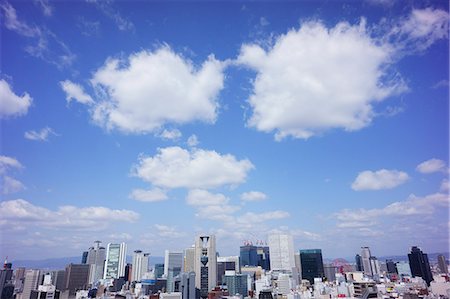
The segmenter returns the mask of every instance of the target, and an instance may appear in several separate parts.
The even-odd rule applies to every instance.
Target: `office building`
[[[182,295],[182,299],[196,299],[195,277],[195,272],[190,272],[188,273],[182,273],[178,276],[175,279],[175,284],[174,291],[176,292],[180,292]]]
[[[370,260],[371,254],[369,247],[361,247],[361,262],[362,270],[366,276],[372,276],[372,271],[371,264]]]
[[[424,281],[426,281],[427,285],[430,286],[430,283],[433,279],[429,263],[427,254],[423,253],[418,247],[414,246],[411,249],[411,253],[408,254],[408,257],[412,276],[414,277],[419,276],[417,277],[422,277]]]
[[[334,264],[324,264],[324,276],[325,276],[327,281],[332,282],[336,280],[336,273],[338,273],[338,267],[333,265]]]
[[[257,255],[258,259],[257,266],[261,266],[262,268],[263,269],[269,271],[270,269],[270,254],[269,247],[267,246],[257,246]]]
[[[240,247],[240,257],[241,265],[244,266],[257,266],[258,262],[257,247],[249,244],[245,245]]]
[[[321,249],[310,249],[308,250],[300,250],[301,270],[302,279],[308,280],[312,286],[314,283],[314,278],[324,278],[324,269],[322,256]]]
[[[40,270],[26,270],[25,273],[23,289],[22,296],[23,299],[27,299],[30,298],[32,290],[36,290],[38,286],[41,282],[39,279],[41,275]]]
[[[380,264],[376,257],[375,256],[371,256],[369,259],[371,267],[372,276],[379,276],[381,272],[380,268]]]
[[[109,243],[107,247],[107,251],[105,265],[103,279],[116,279],[120,277],[124,277],[125,272],[126,260],[126,255],[127,247],[125,243],[119,243],[121,244],[113,243]]]
[[[438,268],[440,272],[440,273],[447,274],[448,274],[448,267],[445,256],[443,255],[438,255],[437,260],[438,258]]]
[[[11,298],[14,292],[14,286],[12,282],[13,271],[11,268],[7,267],[5,262],[5,266],[3,270],[0,270],[0,295],[2,299],[5,298]]]
[[[101,246],[101,241],[95,241],[92,247],[89,248],[86,252],[83,253],[83,260],[85,256],[85,261],[85,262],[81,264],[86,264],[90,265],[90,272],[89,283],[92,284],[99,280],[103,278],[104,272],[104,268],[106,256],[106,252],[105,248]],[[86,256],[84,254],[87,252]]]
[[[396,266],[398,274],[402,277],[407,276],[411,277],[412,276],[410,266],[408,262],[400,262],[396,263]]]
[[[217,285],[221,285],[222,283],[222,278],[224,274],[225,276],[226,271],[233,271],[236,273],[240,273],[239,258],[238,256],[230,256],[226,257],[217,257]]]
[[[156,279],[163,277],[164,273],[164,264],[155,264],[154,268],[154,272],[155,278]]]
[[[200,289],[200,297],[204,298],[208,298],[208,292],[213,289],[216,285],[217,279],[217,257],[215,237],[214,235],[201,235],[196,237],[195,244],[195,258],[194,262],[196,278],[196,288]]]
[[[182,252],[165,250],[164,269],[164,276],[168,278],[169,272],[170,270],[177,269],[178,269],[179,272],[183,267],[183,254]],[[178,273],[174,275],[175,277]]]
[[[90,266],[87,264],[69,264],[66,268],[65,272],[65,276],[64,291],[69,291],[69,295],[75,295],[77,290],[84,290],[88,288],[89,282],[89,274]]]
[[[391,274],[398,274],[396,265],[393,261],[392,259],[390,259],[386,260],[386,262],[387,272]]]
[[[188,273],[193,272],[195,271],[194,267],[195,253],[195,246],[193,246],[184,250],[184,265],[183,272]]]
[[[150,254],[149,253],[145,253],[140,250],[135,250],[133,255],[131,276],[131,281],[140,281],[144,275],[144,274],[148,272],[149,258]]]
[[[358,271],[362,272],[363,270],[362,263],[362,259],[360,255],[358,254],[357,253],[355,257],[356,267],[356,271]]]
[[[295,265],[294,250],[293,239],[291,235],[278,233],[269,235],[268,240],[270,255],[270,269],[273,271],[287,271],[291,272]]]
[[[223,284],[226,285],[230,296],[241,295],[244,297],[248,297],[248,276],[245,274],[237,274],[233,271],[227,271],[223,277]]]

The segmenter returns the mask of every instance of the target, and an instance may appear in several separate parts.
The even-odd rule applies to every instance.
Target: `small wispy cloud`
[[[24,137],[27,139],[37,141],[48,141],[49,135],[60,136],[49,127],[45,127],[38,131],[33,130],[27,131],[24,133]]]
[[[113,0],[103,1],[91,0],[87,0],[88,3],[91,3],[95,5],[103,14],[109,18],[115,23],[119,30],[124,31],[130,30],[134,30],[134,24],[129,20],[121,15],[120,12],[113,7]]]

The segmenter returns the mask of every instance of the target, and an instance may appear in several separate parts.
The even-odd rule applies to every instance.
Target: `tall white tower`
[[[195,272],[194,264],[195,256],[195,245],[192,246],[192,247],[185,249],[184,254],[184,268],[183,272],[187,273],[194,272]]]
[[[103,278],[104,272],[104,268],[106,256],[106,249],[100,245],[102,241],[95,241],[93,246],[88,249],[87,261],[85,262],[90,265],[91,265],[90,269],[89,282],[91,284]]]
[[[104,274],[103,279],[116,279],[124,276],[125,272],[126,260],[126,255],[127,247],[125,243],[109,243],[107,247],[107,252],[105,264]]]
[[[294,248],[292,235],[286,234],[277,233],[275,234],[270,234],[268,238],[268,242],[270,255],[270,265],[272,271],[292,271],[295,266]]]
[[[215,236],[213,235],[201,235],[196,237],[195,244],[195,258],[194,262],[195,274],[195,286],[200,289],[200,298],[208,298],[208,292],[216,286],[217,280],[217,258]]]
[[[371,265],[370,256],[371,258],[371,253],[369,247],[361,247],[361,259],[362,263],[363,273],[369,276],[371,276],[373,275]]]
[[[148,272],[149,256],[151,255],[148,253],[144,253],[140,250],[135,250],[133,255],[132,266],[132,272],[131,281],[140,281],[145,273]]]

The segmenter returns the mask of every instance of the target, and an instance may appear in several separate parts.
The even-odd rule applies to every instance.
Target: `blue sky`
[[[347,257],[356,254],[361,246],[370,246],[374,255],[404,254],[415,244],[430,252],[448,251],[449,219],[449,159],[448,2],[442,1],[401,2],[384,1],[212,2],[70,1],[2,1],[0,93],[1,143],[0,172],[2,188],[0,207],[0,255],[15,259],[77,256],[95,241],[128,243],[129,250],[142,249],[160,257],[165,249],[183,249],[190,246],[197,233],[216,233],[220,255],[236,255],[243,240],[265,240],[271,230],[293,233],[297,249],[322,248],[325,257]]]

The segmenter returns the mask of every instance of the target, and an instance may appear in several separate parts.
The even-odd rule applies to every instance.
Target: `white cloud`
[[[167,130],[169,129],[164,129],[160,134],[159,132],[158,136],[164,139],[171,140],[175,140],[179,139],[182,135],[182,133],[177,129]]]
[[[29,26],[25,21],[19,20],[16,11],[12,5],[5,1],[0,4],[0,8],[4,13],[4,20],[6,28],[28,38],[35,43],[27,45],[24,50],[30,55],[34,57],[39,58],[46,62],[54,65],[60,68],[70,66],[76,57],[70,50],[68,46],[57,37],[58,36],[45,27]]]
[[[25,92],[22,96],[19,96],[14,93],[10,86],[3,78],[0,82],[0,118],[19,116],[27,114],[29,108],[33,100],[29,94]]]
[[[377,224],[379,219],[386,216],[405,217],[417,217],[417,215],[431,215],[438,209],[445,207],[449,208],[449,198],[447,194],[441,193],[436,193],[421,197],[411,195],[404,201],[400,201],[394,202],[382,208],[374,209],[346,209],[334,214],[338,222],[337,226],[341,228],[360,228],[373,226]]]
[[[27,139],[37,141],[48,141],[49,134],[50,135],[57,135],[51,128],[47,127],[46,127],[38,131],[31,130],[26,132],[25,131],[24,137]]]
[[[10,225],[23,225],[29,227],[36,225],[47,228],[58,229],[81,230],[85,229],[90,230],[101,230],[118,221],[134,222],[139,218],[139,214],[133,211],[127,210],[115,210],[102,206],[80,208],[72,206],[61,206],[55,212],[46,208],[34,205],[26,200],[20,199],[12,200],[0,202],[0,213],[2,217]]]
[[[23,183],[11,177],[7,176],[2,176],[1,178],[3,182],[2,185],[2,193],[5,194],[9,194],[17,192],[25,189],[25,187]]]
[[[363,19],[359,25],[355,26],[342,22],[330,29],[318,22],[304,22],[298,30],[291,30],[287,33],[278,37],[272,48],[266,50],[255,44],[243,45],[237,62],[246,65],[258,72],[253,84],[253,92],[248,101],[254,112],[248,121],[248,125],[264,132],[275,131],[277,141],[289,135],[295,138],[307,138],[333,128],[338,128],[352,131],[360,129],[370,124],[375,114],[373,105],[392,95],[405,91],[406,87],[401,78],[397,76],[390,80],[386,80],[389,74],[387,66],[391,63],[391,48],[387,45],[381,45],[369,36]]]
[[[108,236],[108,238],[118,241],[123,242],[121,241],[127,240],[131,240],[133,239],[131,235],[127,233],[113,233]]]
[[[419,164],[416,168],[416,170],[422,173],[426,174],[443,171],[445,170],[445,162],[442,160],[433,158],[423,162]]]
[[[26,189],[23,183],[10,176],[9,173],[13,170],[22,169],[23,167],[19,161],[14,158],[6,156],[0,155],[0,179],[1,193],[5,194],[9,194],[17,192]]]
[[[193,147],[197,146],[199,143],[198,137],[194,134],[190,136],[187,141],[188,146]]]
[[[229,199],[224,195],[220,193],[215,194],[207,191],[208,190],[195,189],[194,190],[190,190],[186,198],[186,200],[187,204],[197,206],[219,205],[228,203]]]
[[[351,186],[353,190],[357,191],[366,190],[372,190],[391,189],[396,187],[406,182],[409,178],[408,174],[404,172],[395,170],[390,170],[382,169],[374,172],[368,170],[359,173],[357,177]]]
[[[450,181],[447,179],[443,179],[441,183],[440,190],[440,191],[445,192],[446,192],[450,191]]]
[[[92,97],[85,93],[82,86],[78,84],[74,83],[69,80],[64,80],[66,81],[60,81],[60,85],[63,90],[66,94],[66,100],[69,104],[71,102],[70,101],[74,100],[80,103],[90,105],[94,103]]]
[[[138,201],[147,202],[152,202],[163,201],[168,199],[168,197],[165,191],[159,188],[155,188],[148,190],[138,189],[134,189],[129,196],[131,198]]]
[[[154,226],[159,237],[168,238],[170,239],[175,238],[179,238],[184,236],[186,234],[185,233],[181,231],[174,226],[170,226],[159,224],[155,224]]]
[[[241,200],[246,201],[259,201],[267,199],[267,195],[264,193],[257,191],[251,191],[249,192],[245,192],[241,194]]]
[[[96,104],[93,110],[93,120],[98,124],[108,129],[116,128],[126,133],[146,133],[155,131],[167,124],[182,124],[194,121],[203,121],[211,124],[216,120],[218,104],[216,98],[223,85],[224,78],[223,71],[224,64],[211,56],[206,60],[200,68],[196,69],[191,62],[171,50],[167,45],[153,52],[143,51],[130,55],[127,60],[108,59],[104,66],[96,71],[91,81],[98,94],[103,94],[103,99]]]
[[[394,46],[398,48],[399,52],[406,52],[406,54],[418,52],[421,52],[427,49],[438,40],[448,38],[448,33],[449,29],[448,25],[449,13],[443,10],[430,8],[426,8],[424,9],[413,9],[408,17],[401,19],[398,23],[393,26],[391,24],[391,29],[387,37]]]
[[[248,212],[244,214],[239,217],[238,222],[247,223],[259,223],[264,222],[270,220],[283,219],[291,216],[288,212],[279,210],[276,210],[274,211],[259,213]]]
[[[53,8],[50,4],[48,0],[34,0],[34,3],[38,4],[41,8],[44,15],[47,16],[51,16],[53,12]]]
[[[232,155],[228,154],[222,155],[214,151],[199,149],[193,149],[189,151],[179,147],[158,148],[158,153],[152,157],[141,156],[137,165],[133,167],[132,173],[136,176],[156,186],[168,188],[203,188],[207,189],[227,185],[236,185],[245,182],[248,172],[255,167],[248,159],[238,160]]]
[[[132,30],[134,29],[134,25],[131,21],[126,18],[122,16],[118,10],[114,9],[112,5],[113,1],[96,1],[88,0],[87,3],[92,3],[97,6],[97,7],[103,14],[109,18],[115,23],[119,30],[123,31]]]

